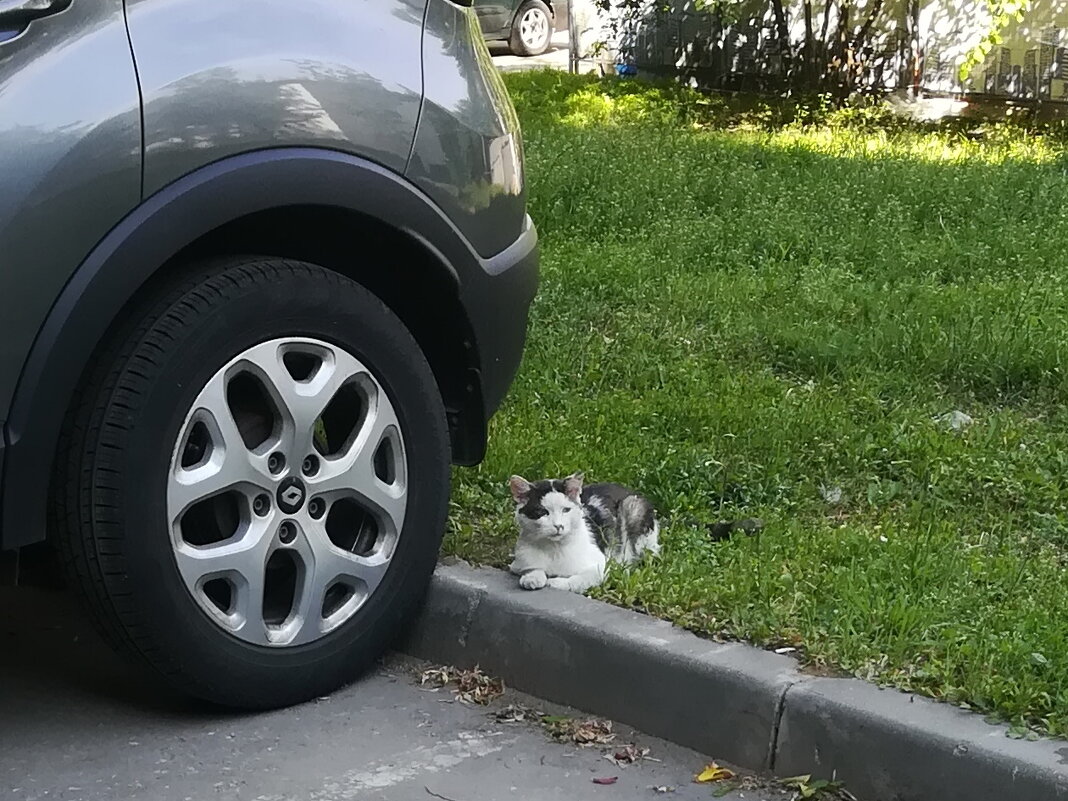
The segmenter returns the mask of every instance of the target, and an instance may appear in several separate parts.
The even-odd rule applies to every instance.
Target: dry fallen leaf
[[[634,763],[642,759],[646,758],[649,753],[649,748],[639,747],[634,744],[629,744],[612,754],[606,754],[605,758],[621,767]]]
[[[424,686],[431,683],[435,689],[443,687],[447,685],[451,679],[452,669],[448,667],[440,667],[436,668],[432,668],[422,671],[420,684]]]
[[[576,728],[572,736],[573,741],[580,745],[608,744],[614,740],[616,735],[612,731],[612,722],[594,719],[590,719],[581,722]]]
[[[425,670],[421,676],[421,685],[432,684],[436,690],[454,684],[454,693],[458,701],[485,705],[504,693],[503,681],[486,675],[477,666],[471,670],[461,670],[451,667],[443,666]]]
[[[550,736],[559,741],[566,742],[570,741],[581,746],[603,745],[611,743],[616,736],[612,731],[612,722],[608,721],[595,719],[577,720],[564,716],[544,716],[541,720],[543,725]]]
[[[538,711],[526,706],[517,704],[511,704],[496,712],[492,715],[497,722],[505,723],[534,721],[540,719],[543,715]]]
[[[610,785],[614,784],[618,781],[618,777],[600,777],[592,779],[593,784],[604,785]]]
[[[705,766],[703,770],[694,777],[694,781],[698,783],[710,783],[734,778],[735,775],[733,771],[722,767],[713,762]]]
[[[462,701],[472,702],[483,706],[504,693],[504,681],[484,675],[477,668],[470,671],[464,671],[457,682],[457,698]]]

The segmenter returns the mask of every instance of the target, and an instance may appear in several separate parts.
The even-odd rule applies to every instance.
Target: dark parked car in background
[[[317,0],[238,3],[215,0],[3,0],[0,7],[0,544],[2,565],[16,564],[11,553],[51,538],[69,581],[111,644],[183,691],[218,703],[250,708],[284,705],[325,694],[354,677],[386,649],[416,612],[435,566],[448,511],[450,464],[475,465],[485,454],[488,421],[518,369],[538,273],[537,232],[526,213],[519,123],[470,5],[443,0]]]
[[[498,41],[507,42],[513,53],[525,56],[539,55],[549,49],[554,31],[566,30],[568,23],[566,0],[473,0],[484,35],[488,41],[494,42]]]

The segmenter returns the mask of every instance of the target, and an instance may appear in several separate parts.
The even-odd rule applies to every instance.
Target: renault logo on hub
[[[306,492],[303,483],[297,477],[290,477],[280,484],[277,494],[277,501],[280,508],[286,513],[291,514],[297,512],[302,506],[306,496]]]

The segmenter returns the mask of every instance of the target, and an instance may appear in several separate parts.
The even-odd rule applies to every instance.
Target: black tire
[[[553,32],[553,15],[549,7],[541,0],[527,0],[519,8],[513,20],[512,28],[509,45],[514,54],[527,57],[540,55],[547,51],[551,45]],[[548,25],[548,34],[540,45],[530,46],[524,41],[521,29],[523,18],[532,10],[543,14]]]
[[[444,408],[434,377],[419,347],[401,321],[376,297],[346,277],[310,264],[248,257],[202,265],[131,311],[130,322],[108,336],[84,378],[57,452],[53,489],[54,531],[69,576],[84,595],[101,631],[112,644],[142,661],[180,690],[208,701],[239,708],[272,708],[324,695],[356,677],[388,647],[419,607],[434,568],[447,513],[450,457]],[[167,528],[165,487],[175,440],[198,390],[227,361],[255,343],[286,335],[315,337],[346,349],[367,365],[390,396],[399,419],[408,456],[408,512],[389,568],[376,590],[351,619],[316,641],[286,648],[253,645],[226,632],[201,610],[180,577]]]

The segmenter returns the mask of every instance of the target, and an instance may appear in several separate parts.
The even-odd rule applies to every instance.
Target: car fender
[[[7,422],[0,516],[0,547],[18,547],[44,538],[49,485],[62,424],[83,372],[98,344],[131,298],[181,250],[220,226],[253,213],[295,205],[317,205],[351,210],[384,222],[419,241],[458,285],[457,290],[485,299],[484,284],[499,259],[481,259],[452,222],[422,191],[398,174],[362,158],[336,151],[312,148],[278,148],[240,154],[207,165],[158,190],[120,221],[91,251],[62,290],[39,331],[21,373]],[[533,285],[521,287],[522,294],[533,296]],[[473,289],[462,285],[469,276]]]

